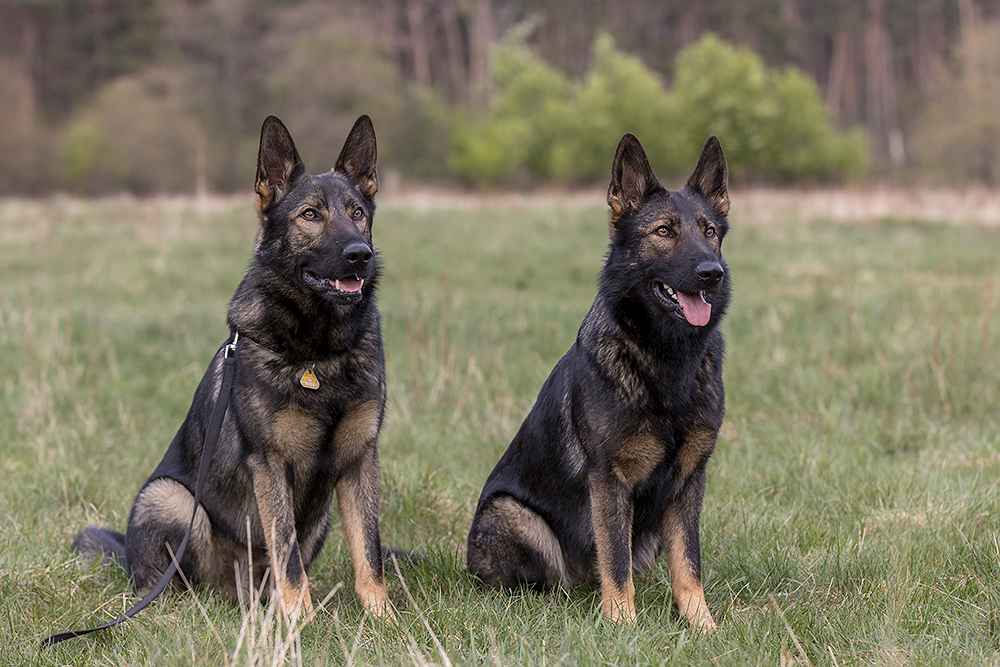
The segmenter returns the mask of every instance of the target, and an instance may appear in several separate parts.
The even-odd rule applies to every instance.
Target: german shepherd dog
[[[375,294],[379,273],[372,243],[373,198],[378,188],[375,133],[369,116],[361,116],[352,128],[333,170],[319,175],[307,173],[286,127],[273,115],[263,122],[255,186],[256,206],[261,223],[250,265],[231,302],[227,319],[231,331],[239,334],[232,394],[186,551],[179,565],[191,583],[207,585],[235,598],[239,586],[260,585],[269,566],[280,564],[274,574],[285,610],[294,614],[311,605],[306,572],[327,537],[332,497],[336,494],[360,603],[371,613],[391,615],[384,580],[379,524],[379,466],[376,443],[382,420],[386,394],[383,348]],[[121,561],[140,594],[153,586],[172,561],[165,544],[176,551],[194,511],[193,495],[208,423],[220,388],[225,346],[216,353],[196,391],[190,411],[159,464],[137,494],[125,534],[91,526],[79,533],[73,545],[85,555]]]
[[[637,138],[626,133],[614,157],[609,194],[611,241],[595,301],[582,323],[576,341],[551,372],[531,410],[484,486],[468,539],[468,567],[486,586],[504,588],[528,587],[547,591],[583,580],[600,583],[603,612],[612,620],[635,621],[633,573],[648,572],[662,547],[666,552],[673,597],[681,615],[695,628],[706,631],[716,627],[704,597],[700,567],[699,525],[708,463],[725,413],[722,375],[723,339],[718,327],[730,298],[730,278],[720,247],[728,229],[727,165],[718,138],[710,137],[685,188],[669,192],[660,185]]]

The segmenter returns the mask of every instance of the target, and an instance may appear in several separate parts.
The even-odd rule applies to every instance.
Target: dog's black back
[[[261,225],[249,267],[231,302],[227,319],[231,330],[238,335],[234,388],[182,568],[192,582],[211,584],[234,596],[237,584],[248,585],[248,540],[256,586],[266,568],[279,566],[278,580],[287,609],[309,601],[306,571],[326,539],[331,500],[336,491],[349,551],[355,567],[357,593],[367,608],[377,612],[387,610],[378,523],[379,471],[376,443],[385,404],[384,356],[375,293],[379,272],[371,240],[377,187],[375,134],[369,117],[361,116],[350,133],[334,169],[319,175],[307,173],[285,126],[272,115],[262,127],[255,191]],[[207,423],[220,388],[223,349],[219,349],[197,389],[190,411],[165,455],[136,498],[124,537],[104,529],[87,529],[78,536],[76,546],[86,553],[102,552],[122,557],[138,591],[150,588],[170,561],[164,542],[176,549],[194,509],[192,500]],[[234,576],[234,562],[244,574]]]
[[[586,578],[602,582],[605,611],[612,617],[634,618],[631,571],[647,569],[666,541],[675,595],[684,614],[700,625],[711,623],[702,595],[699,607],[688,607],[691,596],[701,596],[698,527],[707,463],[725,412],[722,378],[723,338],[717,327],[729,303],[730,277],[720,247],[729,226],[725,162],[717,139],[710,138],[694,173],[682,191],[666,191],[658,182],[637,139],[626,134],[616,153],[608,199],[611,210],[611,242],[594,304],[583,321],[576,342],[554,368],[522,426],[484,486],[469,539],[469,568],[489,585],[511,587],[525,584],[547,589]]]

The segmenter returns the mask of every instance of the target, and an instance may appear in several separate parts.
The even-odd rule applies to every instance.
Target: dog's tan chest
[[[626,437],[611,459],[612,470],[621,482],[633,488],[645,481],[662,461],[667,451],[661,439],[653,434],[641,433]],[[685,434],[676,456],[677,471],[681,479],[687,478],[709,457],[715,446],[715,432],[707,428],[693,428]]]
[[[704,464],[714,449],[716,441],[716,431],[706,427],[691,428],[685,436],[677,458],[679,473],[683,480]]]
[[[378,434],[382,413],[380,404],[374,400],[369,400],[357,404],[347,411],[338,424],[334,438],[334,443],[339,457],[345,460],[352,460],[361,456],[369,449],[373,447]]]
[[[645,433],[640,433],[625,438],[621,445],[612,457],[612,469],[622,482],[633,488],[650,476],[665,454],[665,449],[660,439],[653,434]]]
[[[314,454],[321,444],[324,432],[323,426],[319,419],[308,412],[297,407],[292,406],[277,410],[274,416],[270,441],[273,453],[282,455],[286,459],[295,460]]]

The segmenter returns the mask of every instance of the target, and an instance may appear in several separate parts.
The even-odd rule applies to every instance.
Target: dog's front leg
[[[308,611],[312,607],[307,578],[304,568],[295,529],[291,490],[284,475],[283,467],[279,468],[269,465],[263,454],[253,454],[247,460],[252,475],[254,494],[277,587],[280,589],[285,612],[291,616],[297,615],[302,606]]]
[[[672,595],[679,612],[695,630],[706,632],[713,630],[717,627],[707,606],[704,594],[701,575],[699,525],[705,486],[705,469],[703,463],[700,469],[690,475],[677,497],[667,505],[661,527],[662,541],[670,574]]]
[[[632,624],[636,618],[632,572],[631,536],[632,530],[633,511],[630,489],[611,474],[596,472],[590,474],[588,481],[590,493],[592,517],[602,595],[602,610],[613,621],[623,620]]]
[[[372,446],[359,465],[351,467],[336,484],[336,493],[344,534],[355,573],[355,590],[359,601],[365,609],[375,615],[393,617],[393,612],[389,603],[384,576],[379,523],[379,466],[376,448]]]

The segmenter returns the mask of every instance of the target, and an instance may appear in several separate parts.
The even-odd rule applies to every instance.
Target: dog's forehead
[[[705,217],[709,217],[711,212],[706,202],[683,191],[671,191],[667,190],[649,199],[641,211],[643,221],[648,223],[659,222],[669,222],[682,223],[687,221],[695,222]]]
[[[354,186],[349,177],[341,172],[332,170],[315,177],[323,192],[324,196],[331,200],[351,200],[356,203],[360,203],[363,198]]]
[[[678,208],[682,211],[684,215],[700,218],[701,217],[711,216],[712,211],[711,207],[702,197],[693,195],[686,190],[673,192]]]
[[[312,204],[329,208],[332,202],[340,202],[346,206],[353,206],[363,203],[364,199],[357,191],[347,176],[339,172],[332,171],[319,174],[304,174],[292,189],[296,196],[285,198],[303,203],[308,202]]]
[[[663,196],[669,202],[669,206],[661,209],[669,213],[669,219],[683,223],[687,222],[703,224],[709,220],[717,220],[718,214],[705,199],[685,189],[677,191],[666,191]]]

